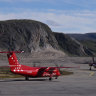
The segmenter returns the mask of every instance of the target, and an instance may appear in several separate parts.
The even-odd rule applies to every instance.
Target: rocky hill
[[[55,49],[58,49],[58,44],[50,28],[46,25],[40,22],[35,21],[31,20],[11,20],[7,21],[1,21],[0,24],[0,48],[4,50],[24,50],[25,52],[29,52],[36,51],[41,49],[45,49],[51,47]]]
[[[79,41],[79,42],[85,46],[90,50],[92,54],[96,56],[96,33],[88,33],[84,34],[66,34],[74,38]]]
[[[75,39],[70,37],[71,36],[66,35],[62,33],[54,33],[55,37],[58,42],[59,47],[60,45],[61,50],[62,50],[68,54],[71,55],[83,56],[86,55],[92,55],[91,51],[86,47],[85,47],[79,42]]]
[[[61,49],[64,53],[68,54],[81,56],[84,55],[90,55],[91,53],[88,49],[84,48],[83,45],[78,42],[74,39],[69,37],[64,34],[60,33],[53,33],[49,27],[45,24],[37,21],[31,20],[10,20],[6,21],[0,21],[0,50],[3,51],[7,50],[11,51],[16,50],[24,50],[26,52],[30,52],[30,53],[34,51],[39,51],[43,50],[43,51],[47,49],[52,50],[50,49],[58,50],[60,51]]]

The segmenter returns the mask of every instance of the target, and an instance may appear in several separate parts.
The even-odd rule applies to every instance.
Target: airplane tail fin
[[[21,64],[19,64],[18,60],[15,53],[23,53],[18,51],[13,51],[11,52],[0,52],[1,53],[7,53],[8,60],[9,62],[10,68],[12,72],[15,72],[15,70],[20,70],[21,68]]]

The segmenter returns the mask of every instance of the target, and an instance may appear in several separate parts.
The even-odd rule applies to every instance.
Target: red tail
[[[16,56],[15,52],[9,52],[7,55],[10,67],[11,71],[14,72],[17,70],[17,71],[20,70],[21,70],[21,65],[20,65]]]

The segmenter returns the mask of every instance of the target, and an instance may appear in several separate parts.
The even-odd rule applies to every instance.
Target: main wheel
[[[29,80],[29,77],[25,77],[25,80]]]
[[[91,70],[91,65],[90,68],[89,70]]]
[[[50,81],[53,79],[50,77],[49,80]]]

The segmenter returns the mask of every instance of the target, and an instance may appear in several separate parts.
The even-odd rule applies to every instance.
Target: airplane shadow
[[[6,79],[8,80],[4,79],[6,80],[0,80],[0,82],[21,82],[19,81],[25,82],[38,81],[44,81],[53,82],[57,82],[59,81],[54,81],[54,79],[51,81],[48,80],[50,79],[31,79],[27,80],[23,79],[13,79],[15,80],[11,79]]]
[[[47,79],[35,79],[23,80],[18,79],[16,80],[12,80],[15,81],[47,81]]]

